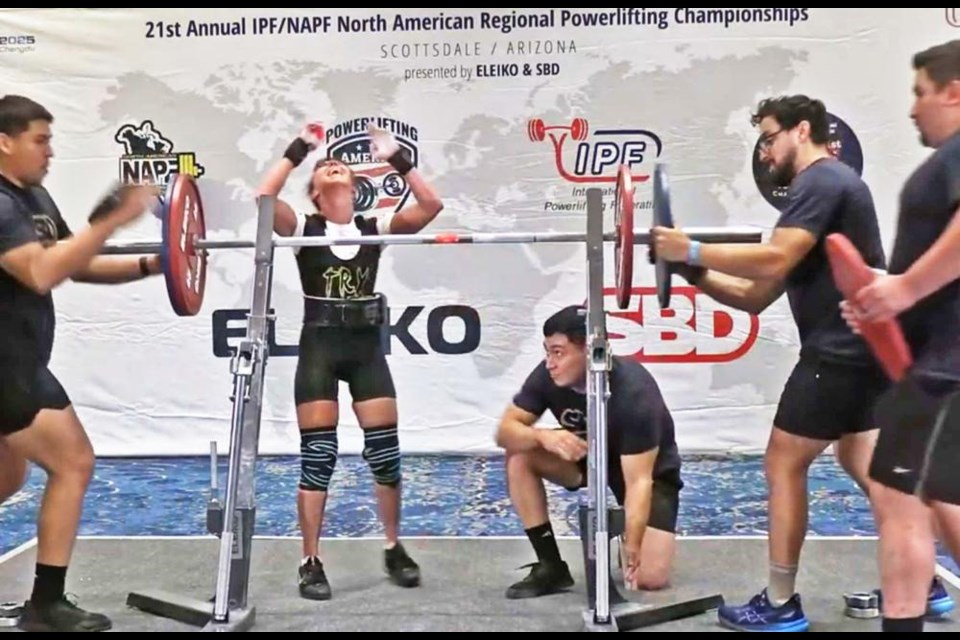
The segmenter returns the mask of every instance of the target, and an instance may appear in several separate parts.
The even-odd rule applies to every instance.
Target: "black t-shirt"
[[[825,359],[854,364],[872,364],[874,360],[865,341],[852,332],[840,314],[839,304],[843,297],[835,284],[825,249],[825,237],[832,233],[842,233],[853,243],[869,266],[880,269],[885,267],[884,253],[873,199],[868,187],[854,170],[839,160],[828,158],[814,163],[796,177],[791,185],[788,205],[777,222],[777,227],[803,228],[818,238],[817,243],[788,276],[785,285],[792,313],[798,328],[802,354],[815,354]]]
[[[960,132],[949,139],[930,156],[908,179],[901,192],[896,241],[891,256],[889,273],[903,274],[934,244],[951,222],[960,204]],[[914,355],[916,372],[930,377],[960,380],[960,281],[955,280],[916,304],[901,315],[899,319]]]
[[[52,294],[39,295],[21,283],[6,270],[0,269],[0,359],[7,363],[47,365],[52,352],[55,329],[55,312]],[[32,242],[53,243],[71,236],[71,232],[53,200],[43,187],[21,188],[0,175],[0,255]]]
[[[608,448],[608,478],[611,486],[622,496],[624,483],[620,456],[640,454],[659,448],[653,474],[654,478],[678,482],[681,462],[675,439],[674,422],[655,380],[646,368],[635,360],[624,357],[615,357],[609,379],[610,398],[607,404]],[[539,417],[549,409],[560,426],[586,440],[588,427],[587,418],[586,395],[570,388],[557,387],[548,373],[545,362],[541,362],[528,377],[512,402],[519,408]]]
[[[302,247],[295,252],[304,295],[313,297],[343,299],[365,298],[374,295],[382,245],[360,245],[355,257],[344,259],[335,254],[332,247]],[[315,214],[300,217],[296,235],[311,236],[327,236],[328,222],[323,216]],[[376,235],[378,231],[378,220],[355,215],[354,224],[359,231],[358,235]],[[345,247],[349,251],[357,250],[357,246]]]

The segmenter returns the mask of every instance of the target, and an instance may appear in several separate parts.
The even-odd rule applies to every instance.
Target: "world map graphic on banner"
[[[209,138],[206,122],[219,122],[226,133],[260,129],[266,123],[290,119],[290,112],[270,96],[292,90],[295,83],[324,87],[335,113],[388,113],[399,80],[374,69],[352,71],[349,84],[340,72],[301,60],[283,65],[274,65],[266,75],[254,65],[236,65],[213,73],[204,80],[205,92],[199,96],[181,96],[162,83],[138,74],[122,77],[110,98],[100,105],[102,118],[110,121],[135,110],[137,104],[171,105],[167,113],[161,106],[151,114],[155,122],[176,122],[182,140]],[[449,170],[433,180],[441,194],[452,194],[469,209],[485,207],[487,185],[497,184],[519,204],[497,203],[497,217],[515,216],[513,230],[530,232],[538,228],[539,220],[524,216],[521,208],[542,201],[545,211],[575,205],[583,211],[585,183],[574,182],[549,200],[542,199],[543,183],[560,178],[548,144],[533,144],[525,132],[529,120],[521,110],[512,117],[506,110],[495,116],[474,115],[464,120],[444,149]],[[791,64],[793,56],[787,51],[764,50],[749,58],[696,62],[684,72],[682,84],[671,71],[631,74],[625,64],[615,65],[596,73],[580,91],[583,101],[545,111],[541,117],[558,122],[568,121],[578,113],[589,112],[593,122],[619,121],[618,106],[629,99],[633,86],[671,85],[678,104],[696,105],[709,96],[716,113],[685,132],[685,137],[710,139],[733,154],[740,152],[736,135],[724,135],[724,125],[743,99],[737,89],[719,95],[707,80],[719,74],[752,77],[784,91],[792,79],[780,72]],[[537,264],[528,252],[505,249],[454,252],[426,251],[414,259],[395,261],[393,271],[400,283],[416,292],[442,285],[435,274],[489,273],[493,261],[497,271],[488,278],[458,278],[453,288],[465,300],[520,300],[530,309],[556,289],[559,278],[545,275],[573,257],[577,249],[567,244],[539,251]],[[543,320],[509,306],[487,308],[483,314],[485,350],[471,354],[481,377],[501,377],[513,364],[518,352],[491,348],[509,345],[514,336],[533,333]],[[208,171],[207,192],[218,174],[256,184],[258,173],[255,161],[238,149],[236,154],[224,156]],[[697,164],[720,180],[732,181],[739,168],[716,154],[704,155]],[[299,310],[299,283],[276,279],[274,295],[278,307]],[[226,231],[241,236],[241,218],[209,215],[211,231]],[[665,121],[676,108],[673,103],[647,109],[647,120]],[[536,153],[543,157],[518,172],[510,159]],[[713,216],[699,223],[723,225],[728,222],[718,202]],[[496,231],[502,226],[471,220],[470,229],[477,232]],[[353,83],[364,85],[375,100],[368,104],[351,89]],[[468,165],[460,150],[469,147],[489,149],[469,161]],[[178,110],[187,102],[195,128],[178,117]],[[505,275],[540,272],[537,279],[511,279]],[[716,384],[739,380],[728,368]],[[764,391],[764,400],[773,401],[780,390],[775,386]],[[271,107],[247,112],[247,101]],[[787,353],[772,352],[771,359],[788,359]],[[274,386],[270,390],[287,395],[287,390]],[[711,200],[705,187],[701,202]],[[219,268],[215,259],[210,265],[215,274]],[[589,96],[604,96],[604,100],[593,102]],[[251,283],[245,282],[239,290],[248,291]],[[604,138],[594,135],[594,143],[601,144]],[[629,131],[621,143],[632,142]],[[614,341],[614,353],[624,351]],[[643,143],[643,134],[632,134]],[[247,300],[236,299],[241,307]]]
[[[617,165],[628,163],[637,186],[635,226],[647,226],[652,202],[649,178],[657,162],[668,165],[675,194],[674,212],[682,226],[756,225],[769,231],[779,215],[780,195],[764,191],[755,166],[757,134],[749,118],[761,97],[807,92],[825,100],[843,147],[875,190],[886,228],[892,227],[894,193],[901,176],[877,181],[878,130],[908,149],[896,162],[909,165],[919,152],[901,107],[909,97],[908,52],[890,51],[884,35],[898,28],[896,15],[845,9],[712,9],[242,10],[166,9],[0,11],[0,25],[8,38],[0,59],[19,63],[0,76],[52,108],[62,150],[54,162],[79,167],[50,177],[56,197],[58,181],[91,201],[108,180],[164,182],[177,172],[195,176],[204,198],[208,238],[251,238],[255,230],[255,190],[264,173],[307,122],[323,121],[326,147],[293,173],[281,197],[308,213],[306,187],[312,162],[325,153],[351,164],[359,177],[356,210],[368,216],[384,215],[414,202],[403,176],[371,158],[366,126],[369,121],[393,133],[444,200],[444,210],[428,231],[583,231],[587,188],[600,187],[611,205]],[[542,355],[540,326],[550,312],[585,298],[584,249],[571,243],[521,246],[389,247],[384,253],[378,285],[391,303],[387,355],[396,381],[409,451],[493,451],[492,432],[503,409]],[[619,311],[610,290],[608,325],[614,354],[637,357],[653,371],[675,413],[680,441],[690,450],[723,451],[762,448],[780,393],[796,358],[798,338],[784,298],[757,318],[714,302],[676,277],[672,311],[664,313],[657,306],[646,246],[637,245],[632,308]],[[229,357],[242,335],[254,273],[250,252],[227,252],[209,259],[208,297],[197,322],[152,319],[153,334],[175,342],[194,364],[170,392],[136,387],[137,381],[98,380],[96,391],[75,390],[79,402],[102,407],[104,399],[154,394],[150,448],[202,453],[228,422]],[[297,451],[293,382],[303,302],[293,258],[278,256],[270,305],[277,312],[264,403],[264,450]],[[845,57],[868,63],[883,51],[900,77],[895,106],[864,114],[879,71],[826,79],[824,71]],[[82,336],[78,323],[107,295],[114,312],[143,313],[120,293],[85,290],[83,294],[63,293],[60,345]],[[121,438],[125,412],[97,408],[91,427],[105,451],[130,452],[138,447]],[[60,364],[81,379],[81,351],[60,346]],[[108,359],[120,338],[115,333],[86,339]],[[140,344],[156,363],[175,357],[158,344]],[[37,76],[58,73],[61,90],[44,89]],[[136,287],[142,298],[162,298],[162,287]],[[931,9],[930,23],[949,30],[941,9]],[[130,234],[149,237],[155,227],[146,221]],[[352,421],[344,386],[340,415]],[[203,416],[197,429],[182,426],[189,416]],[[612,287],[612,253],[607,253],[607,287]],[[345,433],[344,451],[361,442]],[[214,388],[216,403],[200,394]]]

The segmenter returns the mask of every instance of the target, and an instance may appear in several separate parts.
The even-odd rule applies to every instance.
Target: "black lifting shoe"
[[[565,561],[546,563],[539,562],[527,565],[521,568],[532,567],[530,573],[522,580],[510,586],[505,594],[508,599],[519,599],[534,598],[561,592],[567,590],[575,584]]]
[[[302,598],[313,600],[329,600],[332,596],[332,592],[326,576],[322,562],[317,557],[312,557],[299,567],[299,591]]]
[[[409,588],[419,586],[420,582],[420,571],[419,567],[410,557],[399,542],[394,548],[385,550],[385,569],[392,582],[400,586]]]
[[[23,611],[18,623],[18,628],[23,631],[30,632],[102,632],[112,629],[112,621],[106,616],[101,614],[88,612],[80,608],[64,597],[54,602],[41,605],[36,605],[29,601],[25,603]]]

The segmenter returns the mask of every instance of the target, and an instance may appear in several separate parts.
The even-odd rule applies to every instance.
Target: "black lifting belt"
[[[386,323],[386,298],[381,294],[376,294],[372,297],[352,299],[313,298],[305,297],[304,324],[309,326],[326,327],[378,327]]]

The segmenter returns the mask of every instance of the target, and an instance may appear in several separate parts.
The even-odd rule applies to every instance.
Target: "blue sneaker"
[[[947,591],[939,577],[935,577],[931,585],[927,604],[926,617],[937,618],[944,616],[952,611],[955,607],[954,601]],[[877,594],[882,612],[882,595],[880,590],[877,589],[873,592]]]
[[[952,598],[947,591],[939,577],[935,577],[928,598],[928,602],[926,615],[932,617],[940,617],[949,613],[955,608],[955,604]]]
[[[718,612],[719,621],[722,626],[734,630],[748,632],[805,632],[809,630],[809,623],[803,611],[799,594],[795,594],[788,602],[779,607],[774,607],[769,601],[766,588],[761,593],[753,597],[747,605],[735,607],[731,606],[721,606]]]

